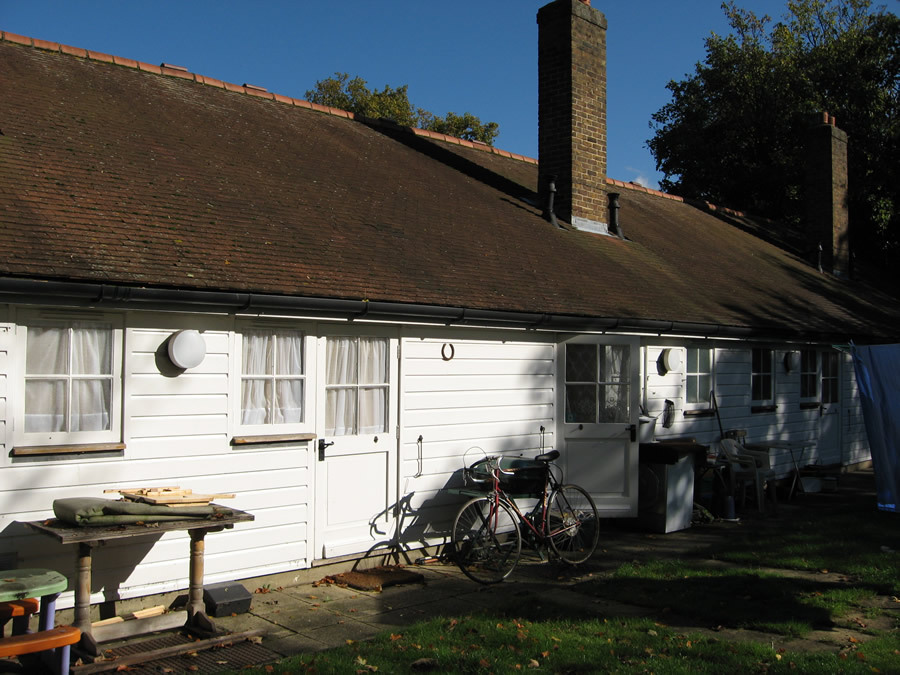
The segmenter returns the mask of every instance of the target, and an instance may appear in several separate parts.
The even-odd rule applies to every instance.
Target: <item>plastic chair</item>
[[[767,466],[763,466],[763,457],[758,453],[750,452],[734,439],[725,438],[720,441],[720,448],[730,468],[733,483],[741,484],[740,499],[742,508],[746,498],[746,488],[752,484],[755,489],[757,507],[762,514],[765,510],[765,503],[766,483],[771,481],[770,494],[774,503],[775,499],[774,482],[776,475],[774,471]],[[767,453],[764,460],[768,461]]]

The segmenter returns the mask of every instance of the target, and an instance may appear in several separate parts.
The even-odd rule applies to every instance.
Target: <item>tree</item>
[[[870,0],[788,0],[786,16],[778,23],[737,7],[733,1],[722,4],[732,30],[728,36],[711,35],[706,41],[706,57],[685,80],[668,83],[673,99],[653,115],[651,125],[656,133],[647,143],[665,177],[660,187],[688,198],[703,199],[792,223],[802,220],[803,134],[817,113],[828,111],[849,136],[848,156],[851,196],[852,241],[857,271],[873,267],[892,272],[900,247],[900,178],[897,159],[900,149],[900,19],[883,9],[873,10]]]
[[[483,123],[477,116],[467,112],[461,116],[449,111],[445,118],[413,106],[408,99],[408,84],[394,88],[386,85],[382,90],[370,90],[365,80],[358,77],[351,79],[347,73],[335,73],[334,77],[318,81],[314,89],[306,92],[305,97],[312,102],[333,107],[374,118],[386,118],[404,126],[418,127],[473,141],[479,141],[491,145],[499,132],[499,124],[492,122]]]

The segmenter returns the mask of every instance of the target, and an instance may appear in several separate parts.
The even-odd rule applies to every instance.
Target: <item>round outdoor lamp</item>
[[[183,369],[193,368],[201,364],[206,354],[206,344],[201,334],[196,330],[181,330],[172,335],[169,340],[168,349],[168,354],[171,361],[176,367]]]

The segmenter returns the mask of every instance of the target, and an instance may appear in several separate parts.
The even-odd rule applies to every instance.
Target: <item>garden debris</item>
[[[400,566],[379,566],[368,569],[355,570],[325,577],[313,585],[332,584],[367,591],[381,591],[384,587],[408,583],[424,583],[424,577],[421,573],[408,570]]]

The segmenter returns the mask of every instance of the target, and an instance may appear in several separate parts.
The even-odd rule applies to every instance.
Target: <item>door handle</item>
[[[325,457],[325,449],[330,446],[334,445],[334,442],[328,442],[323,438],[318,439],[318,457],[319,461],[324,461]]]
[[[635,442],[637,439],[636,430],[637,432],[637,425],[633,424],[626,426],[626,428],[630,433],[630,438],[631,442]]]

